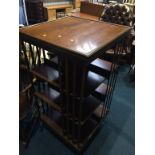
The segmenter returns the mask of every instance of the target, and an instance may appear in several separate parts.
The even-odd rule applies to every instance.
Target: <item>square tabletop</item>
[[[96,21],[84,19],[73,17],[66,17],[64,18],[53,21],[43,23],[31,26],[30,26],[20,29],[20,35],[21,37],[25,36],[37,41],[42,42],[46,45],[47,43],[47,45],[52,47],[53,46],[64,50],[71,54],[83,56],[83,57],[88,58],[90,57],[97,52],[102,49],[106,46],[119,38],[130,31],[130,27],[114,24],[112,24],[100,21]]]

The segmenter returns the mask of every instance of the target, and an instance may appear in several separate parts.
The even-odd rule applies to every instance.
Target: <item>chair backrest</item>
[[[116,5],[112,5],[107,8],[104,13],[102,17],[103,21],[114,23],[128,26],[132,26],[133,24],[133,14],[129,7],[123,4],[114,4]]]
[[[99,17],[101,17],[102,14],[104,9],[104,6],[102,5],[95,4],[87,2],[82,1],[81,4],[80,11],[81,13],[85,13],[91,15]]]

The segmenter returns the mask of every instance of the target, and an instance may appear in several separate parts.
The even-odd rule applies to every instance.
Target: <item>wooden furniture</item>
[[[70,13],[67,15],[79,18],[87,19],[97,21],[101,20],[98,18],[100,17],[90,15],[85,13],[77,12],[73,12],[75,13]]]
[[[100,18],[102,14],[104,9],[104,5],[100,5],[87,2],[83,1],[81,3],[80,12],[77,12],[71,13],[68,15],[80,18],[88,19],[93,20],[100,20]]]
[[[39,23],[42,22],[47,21],[48,17],[47,19],[47,9],[43,7],[43,2],[39,1],[33,1],[27,0],[25,1],[26,5],[26,8],[27,12],[28,22],[31,24]]]
[[[57,16],[57,13],[60,12],[64,12],[64,14],[71,12],[72,8],[73,10],[73,5],[69,4],[65,4],[61,5],[54,5],[46,6],[45,8],[47,9],[48,15],[48,20],[55,20]]]
[[[40,47],[33,44],[29,44],[21,40],[20,43],[23,50],[24,55],[26,62],[27,67],[30,71],[31,75],[32,73],[33,78],[36,78],[37,80],[38,86],[38,90],[41,90],[40,82],[45,81],[50,85],[56,88],[57,89],[59,89],[59,85],[54,81],[58,78],[58,71],[54,68],[57,68],[58,67],[54,65],[52,61],[47,58],[46,51]],[[27,52],[27,48],[29,48],[29,52]],[[29,56],[30,54],[31,56],[31,57]]]
[[[24,41],[39,47],[45,50],[54,52],[60,60],[58,64],[60,64],[58,70],[59,74],[58,78],[60,89],[56,90],[55,88],[49,88],[42,92],[42,104],[44,105],[48,104],[50,108],[44,110],[40,112],[40,119],[51,128],[53,132],[63,139],[63,141],[77,150],[81,152],[84,148],[93,137],[100,125],[101,120],[104,119],[107,114],[109,107],[108,103],[112,95],[111,93],[109,97],[107,94],[112,88],[116,80],[113,73],[108,71],[106,75],[107,77],[111,77],[111,83],[103,83],[106,78],[104,75],[100,75],[94,72],[90,71],[90,64],[92,63],[96,65],[97,58],[105,53],[104,52],[112,46],[117,45],[129,32],[130,28],[125,26],[117,25],[103,22],[99,22],[73,17],[68,17],[58,20],[44,23],[21,29],[20,30],[20,40]],[[114,62],[113,65],[105,66],[105,68],[112,70],[115,68]],[[98,100],[99,96],[102,101]]]
[[[81,13],[85,13],[93,16],[101,17],[102,14],[104,9],[104,5],[94,4],[95,3],[83,2],[85,1],[81,2],[81,6],[80,11]]]
[[[76,8],[80,8],[81,4],[81,0],[74,0],[74,6],[75,10]]]

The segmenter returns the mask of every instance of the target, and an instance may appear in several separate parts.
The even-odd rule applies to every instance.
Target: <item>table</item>
[[[42,48],[50,52],[54,52],[60,58],[63,69],[59,71],[62,75],[62,84],[61,90],[64,97],[62,102],[65,109],[61,116],[64,120],[65,124],[61,126],[59,123],[57,125],[54,121],[50,122],[50,119],[43,114],[41,114],[41,119],[60,137],[67,143],[79,151],[83,150],[90,140],[94,135],[99,128],[103,112],[103,107],[102,108],[102,113],[98,109],[102,104],[91,95],[94,90],[104,81],[104,77],[98,75],[94,73],[89,71],[89,66],[91,62],[95,60],[99,57],[103,55],[105,51],[122,40],[129,32],[130,28],[126,26],[117,25],[104,22],[95,21],[73,17],[67,17],[53,21],[39,24],[33,26],[29,26],[20,30],[20,40],[27,42]],[[101,114],[100,118],[96,116]],[[104,110],[106,112],[106,107],[105,105]],[[108,85],[106,89],[109,89]]]

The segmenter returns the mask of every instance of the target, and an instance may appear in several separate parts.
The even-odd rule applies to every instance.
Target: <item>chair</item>
[[[129,7],[123,4],[114,4],[116,5],[112,5],[108,7],[105,11],[105,12],[102,17],[102,20],[106,22],[116,23],[117,24],[129,26],[132,28],[132,27],[134,24],[134,16]],[[125,40],[123,44],[122,45],[122,51],[120,55],[122,58],[121,60],[125,62],[125,61],[127,62],[131,61],[129,60],[130,56],[130,52],[131,44],[133,39],[133,35],[131,33]],[[108,60],[111,59],[111,56],[109,55],[113,54],[113,50],[110,50],[105,53],[107,53],[106,57]]]
[[[102,20],[108,22],[119,24],[122,25],[131,26],[133,25],[132,21],[133,23],[133,15],[130,9],[130,8],[123,4],[114,4],[116,5],[112,5],[108,7],[105,11],[105,12],[102,17]]]

